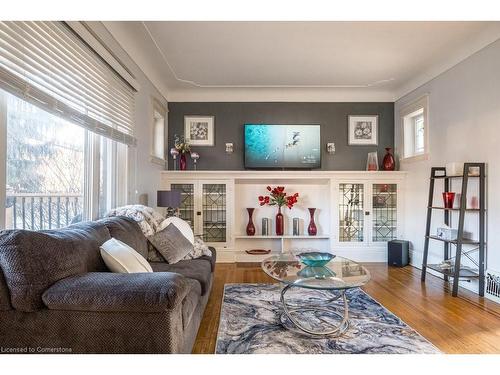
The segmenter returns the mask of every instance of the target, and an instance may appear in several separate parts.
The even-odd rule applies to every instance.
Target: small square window
[[[428,154],[429,150],[427,137],[429,124],[427,118],[428,104],[427,96],[411,104],[402,109],[400,118],[402,123],[403,139],[403,159],[407,159],[422,156]]]
[[[154,113],[154,124],[153,155],[160,159],[165,159],[164,150],[164,139],[165,119],[163,115],[156,111]]]
[[[166,122],[166,110],[162,106],[157,100],[153,100],[153,125],[152,123],[153,131],[152,145],[151,156],[152,156],[151,161],[159,164],[164,166],[165,162],[165,144]]]

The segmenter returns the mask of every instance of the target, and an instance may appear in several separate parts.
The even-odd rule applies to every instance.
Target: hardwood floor
[[[462,289],[458,292],[461,296],[453,298],[448,291],[448,286],[439,278],[429,275],[425,284],[420,283],[420,270],[410,266],[403,268],[395,268],[379,263],[368,263],[364,265],[371,271],[372,279],[363,289],[374,298],[416,330],[445,353],[500,353],[500,305]],[[275,281],[262,272],[259,264],[241,263],[237,264],[217,264],[212,294],[208,303],[192,353],[214,353],[224,286],[229,283],[271,283]]]

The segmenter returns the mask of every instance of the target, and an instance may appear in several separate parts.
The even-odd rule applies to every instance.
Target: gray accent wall
[[[200,155],[198,162],[198,170],[244,170],[244,124],[249,123],[262,124],[321,124],[321,143],[322,153],[321,170],[365,170],[368,152],[378,151],[379,165],[385,153],[385,147],[394,147],[394,103],[385,102],[319,103],[268,102],[264,103],[250,102],[171,102],[167,105],[169,109],[168,120],[168,149],[173,146],[175,134],[184,135],[184,115],[206,115],[215,116],[215,147],[193,147]],[[378,146],[348,146],[348,115],[379,115]],[[335,142],[336,152],[333,156],[326,153],[326,142]],[[225,154],[225,146],[226,142],[232,142],[234,146],[234,154]],[[188,156],[188,170],[193,168],[192,162]],[[172,160],[169,156],[169,169],[173,168]]]

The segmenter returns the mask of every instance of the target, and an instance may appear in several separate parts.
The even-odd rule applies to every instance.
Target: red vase
[[[184,171],[185,170],[187,169],[187,164],[186,155],[185,153],[181,153],[180,158],[180,170]]]
[[[395,169],[395,160],[393,155],[391,151],[393,149],[389,147],[388,147],[386,149],[385,147],[386,153],[386,154],[383,159],[382,168],[383,170],[388,171],[394,171]]]
[[[281,207],[279,207],[278,212],[276,216],[276,235],[281,236],[284,234],[284,218],[282,213],[281,212]]]
[[[453,208],[454,201],[455,197],[455,193],[453,192],[443,192],[442,195],[443,195],[444,207],[449,209]]]
[[[254,208],[247,208],[249,219],[246,229],[246,234],[249,236],[254,236],[256,231],[252,218],[253,212],[254,212]]]
[[[310,222],[308,226],[308,234],[311,236],[316,236],[317,234],[317,227],[314,220],[314,216],[316,209],[317,208],[308,208],[310,215]]]

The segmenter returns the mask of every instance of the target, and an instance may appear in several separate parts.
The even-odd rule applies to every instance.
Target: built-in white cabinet
[[[207,181],[199,180],[178,180],[176,179],[167,185],[169,190],[173,189],[181,191],[181,204],[179,208],[179,213],[180,217],[189,222],[195,234],[201,236],[206,243],[212,246],[226,248],[230,237],[230,224],[228,220],[228,205],[231,200],[229,199],[232,189],[231,183],[227,180],[211,180]]]
[[[180,216],[191,223],[194,232],[218,250],[218,261],[235,262],[260,262],[263,257],[248,255],[244,250],[255,249],[270,249],[273,253],[310,248],[331,252],[357,261],[382,262],[387,260],[387,240],[404,238],[400,219],[403,215],[402,197],[404,193],[405,172],[283,171],[167,171],[162,173],[162,189],[181,189],[182,199]],[[290,210],[284,208],[285,224],[285,236],[275,236],[274,223],[277,207],[259,206],[257,196],[267,194],[267,185],[276,186],[285,186],[288,193],[300,193],[299,203]],[[308,236],[309,207],[316,208],[315,220],[318,230],[316,236]],[[249,206],[255,208],[253,220],[257,232],[254,236],[246,236]],[[262,236],[262,218],[267,218],[273,223],[270,235]],[[292,222],[294,218],[299,219],[301,230],[298,236],[292,234]]]
[[[380,246],[388,241],[398,238],[398,219],[399,215],[398,194],[398,183],[392,182],[363,182],[357,181],[349,182],[337,183],[335,194],[337,198],[336,205],[338,209],[337,224],[337,241],[339,245],[371,245]]]

